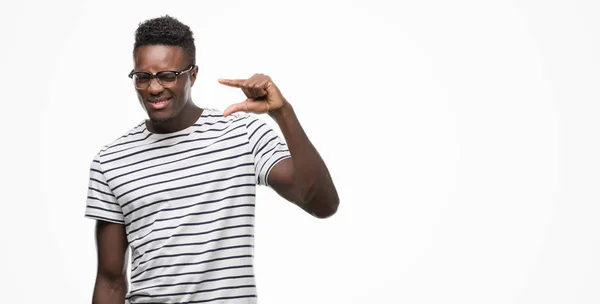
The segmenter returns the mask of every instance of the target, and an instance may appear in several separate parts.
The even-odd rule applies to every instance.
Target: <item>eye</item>
[[[177,75],[173,72],[165,71],[164,72],[160,72],[157,76],[161,82],[172,82],[176,81],[177,77]]]
[[[141,83],[145,83],[150,81],[152,77],[148,74],[144,73],[135,73],[133,77],[136,82]]]

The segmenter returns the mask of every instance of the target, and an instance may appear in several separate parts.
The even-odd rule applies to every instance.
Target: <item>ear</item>
[[[198,67],[196,64],[189,73],[190,75],[191,86],[193,86],[197,77]]]

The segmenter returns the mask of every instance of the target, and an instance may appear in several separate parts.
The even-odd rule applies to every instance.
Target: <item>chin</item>
[[[158,115],[149,115],[149,118],[151,122],[158,124],[165,124],[170,122],[175,118],[171,115],[162,115],[156,116]]]

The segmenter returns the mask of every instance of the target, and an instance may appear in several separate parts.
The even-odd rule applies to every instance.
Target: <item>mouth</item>
[[[164,99],[148,100],[145,102],[154,110],[158,110],[163,109],[171,102],[171,98],[162,98]]]

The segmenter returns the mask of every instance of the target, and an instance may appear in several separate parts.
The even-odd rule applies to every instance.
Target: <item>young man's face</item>
[[[196,78],[196,71],[195,66],[190,70],[192,63],[182,48],[175,46],[155,45],[141,46],[135,51],[134,58],[134,73],[133,77],[138,97],[142,106],[146,111],[149,117],[153,122],[160,123],[165,123],[170,121],[177,117],[190,99],[190,90]],[[149,75],[141,74],[138,72],[147,72],[155,74],[163,71],[168,71],[183,72],[174,78],[175,74],[165,73],[160,73],[156,78],[148,78]]]

